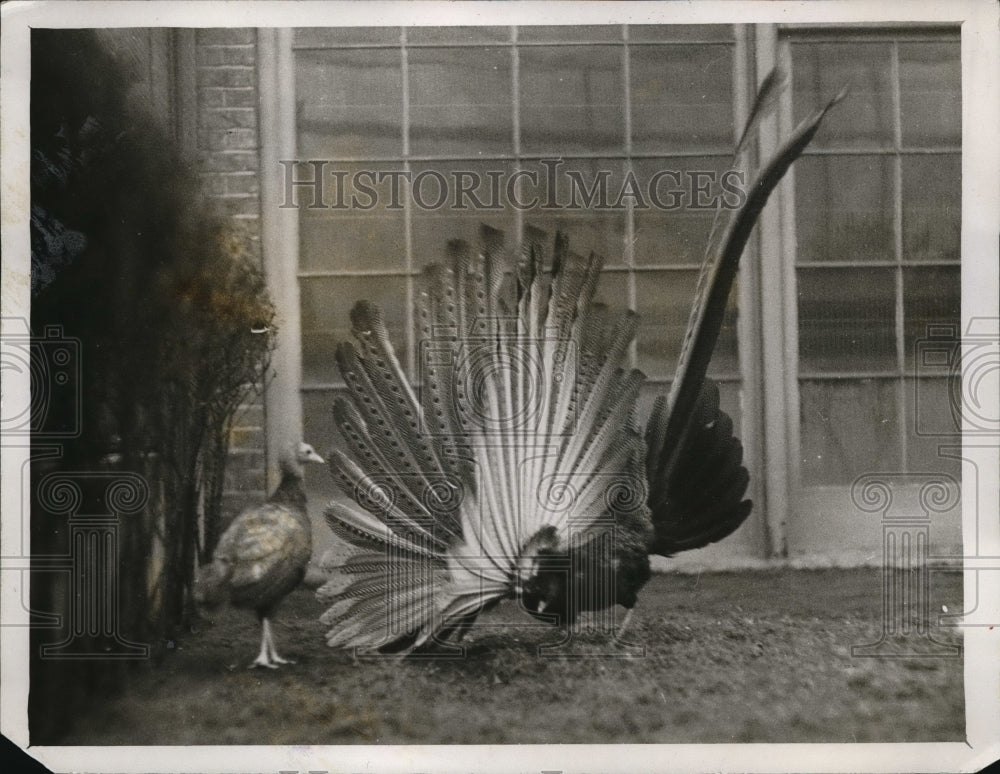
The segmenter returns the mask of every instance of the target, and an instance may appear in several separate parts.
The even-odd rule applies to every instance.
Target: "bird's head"
[[[304,474],[304,465],[308,463],[315,463],[324,464],[324,460],[308,443],[300,442],[291,446],[280,458],[280,465],[283,475],[301,479]]]
[[[569,559],[565,549],[560,547],[555,527],[547,526],[537,532],[526,544],[518,560],[515,593],[526,611],[533,616],[551,622],[553,617],[557,617],[560,624],[572,623],[572,617],[568,605]]]

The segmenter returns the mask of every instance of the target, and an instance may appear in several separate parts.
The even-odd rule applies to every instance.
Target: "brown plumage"
[[[262,639],[260,653],[251,665],[272,668],[289,661],[280,657],[275,648],[270,622],[281,600],[302,581],[312,550],[311,526],[306,509],[306,496],[302,486],[303,464],[325,462],[310,445],[301,442],[281,459],[282,479],[272,496],[264,504],[247,509],[237,516],[221,537],[211,564],[201,569],[196,585],[196,597],[200,603],[210,606],[228,600],[233,606],[255,610],[262,625]]]

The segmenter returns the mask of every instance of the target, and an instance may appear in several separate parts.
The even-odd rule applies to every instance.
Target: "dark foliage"
[[[151,643],[154,654],[187,624],[193,567],[208,554],[219,536],[223,474],[232,422],[238,409],[261,383],[273,344],[274,311],[261,272],[230,225],[208,215],[192,165],[175,150],[162,127],[129,99],[130,75],[89,31],[35,30],[32,40],[31,125],[32,163],[31,173],[32,329],[36,335],[54,325],[79,343],[78,400],[51,401],[33,428],[33,481],[48,473],[131,472],[143,476],[151,493],[144,512],[120,519],[117,532],[118,634],[131,642]],[[32,742],[59,731],[77,703],[74,688],[92,694],[96,685],[116,686],[121,671],[106,660],[72,667],[74,678],[67,684],[64,663],[35,661],[32,676]],[[47,513],[35,499],[32,510],[32,544],[35,555],[68,553],[66,517]],[[32,607],[66,614],[65,583],[56,573],[34,573]],[[58,455],[39,460],[47,429],[71,427],[77,422],[82,432],[62,442]],[[34,645],[59,640],[64,631],[36,630]],[[84,491],[84,508],[100,495]]]

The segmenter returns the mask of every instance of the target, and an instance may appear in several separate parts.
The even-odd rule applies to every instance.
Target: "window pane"
[[[960,42],[899,44],[902,143],[908,147],[954,145],[961,145],[961,67]]]
[[[344,46],[353,46],[369,44],[398,44],[400,40],[400,27],[335,27],[333,28],[297,28],[294,32],[294,47],[298,48],[305,47],[320,48]]]
[[[462,239],[478,250],[480,224],[486,224],[505,231],[509,243],[514,240],[514,213],[506,199],[506,185],[514,168],[513,162],[496,161],[486,162],[441,162],[413,164],[412,222],[414,265],[418,268],[427,264],[445,261],[447,243],[454,239]]]
[[[692,271],[672,271],[667,272],[644,272],[637,276],[636,289],[636,307],[641,319],[638,335],[638,367],[651,378],[673,378],[689,314],[698,272]]]
[[[456,239],[464,240],[477,253],[480,247],[480,225],[486,225],[504,231],[507,245],[512,245],[515,238],[513,219],[501,213],[487,216],[471,217],[467,215],[451,215],[444,213],[423,213],[413,219],[413,234],[414,268],[419,269],[430,264],[449,264],[447,247],[449,242]]]
[[[813,156],[800,159],[794,167],[798,262],[851,260],[895,260],[893,233],[894,182],[891,159],[877,156]]]
[[[600,275],[594,297],[594,302],[604,304],[613,310],[622,312],[630,308],[628,297],[629,276],[627,272],[606,272]]]
[[[620,213],[578,214],[551,214],[540,212],[527,215],[525,223],[546,233],[549,238],[545,243],[549,251],[555,234],[560,231],[568,237],[570,250],[586,257],[592,252],[602,257],[606,266],[622,265],[622,259],[625,237],[625,215]]]
[[[642,42],[649,41],[733,41],[733,26],[726,24],[708,24],[640,25],[629,25],[628,30],[630,41]]]
[[[633,139],[633,152],[674,152],[692,150],[731,150],[734,142],[732,76],[732,49],[728,46],[691,47],[687,46],[644,46],[631,48],[631,92]]]
[[[805,373],[829,371],[842,372],[875,371],[894,371],[896,366],[895,323],[895,269],[817,268],[798,270],[798,304],[800,369]]]
[[[328,50],[304,50],[296,53],[296,82],[298,153],[303,158],[383,157],[400,155],[402,151],[402,83],[400,52],[393,49]]]
[[[518,199],[525,204],[534,202],[535,206],[525,212],[525,222],[554,236],[556,231],[566,232],[572,250],[583,255],[593,252],[603,255],[608,265],[620,265],[623,261],[626,207],[631,198],[621,196],[625,185],[625,162],[619,159],[570,159],[546,166],[529,162],[522,167],[534,174],[533,180],[523,179]]]
[[[300,268],[304,270],[380,269],[400,271],[405,268],[405,222],[402,206],[406,189],[401,184],[393,202],[390,173],[401,168],[397,165],[332,162],[318,169],[323,184],[318,197],[327,207],[319,210],[308,206],[313,197],[313,190],[308,187],[298,189],[294,196],[300,207]],[[317,167],[309,164],[299,164],[295,170],[295,180],[311,180],[317,176]]]
[[[719,204],[737,204],[738,200],[721,188],[722,175],[729,167],[729,157],[704,157],[700,158],[668,158],[633,162],[636,178],[647,200],[648,208],[635,210],[635,228],[634,261],[639,265],[677,264],[684,263],[700,265],[704,258],[708,239]],[[739,186],[739,181],[731,181],[732,185]]]
[[[961,322],[961,293],[960,266],[942,267],[916,267],[904,269],[904,330],[905,352],[908,368],[912,368],[916,360],[917,347],[940,331],[946,326],[953,326],[957,332]]]
[[[959,408],[961,397],[959,379],[925,378],[907,380],[907,428],[908,470],[932,473],[943,472],[961,480],[961,465],[959,460],[941,453],[940,446],[955,446],[961,443],[960,414]]]
[[[797,122],[819,108],[846,86],[851,87],[843,102],[827,115],[813,142],[813,147],[820,148],[892,147],[894,143],[894,127],[892,102],[893,86],[891,78],[891,45],[887,42],[872,43],[792,43],[792,58],[794,115]]]
[[[380,217],[361,217],[339,214],[334,216],[303,218],[300,224],[300,266],[304,271],[355,269],[402,271],[405,267],[405,224],[402,212],[395,215]]]
[[[511,63],[509,48],[417,48],[409,51],[410,83],[410,153],[416,155],[451,155],[504,154],[513,152],[512,124]]]
[[[802,479],[806,485],[849,485],[856,477],[865,473],[901,470],[900,430],[898,417],[897,382],[892,379],[869,379],[865,380],[803,380],[800,391]]]
[[[407,27],[407,43],[425,44],[430,43],[483,43],[506,42],[510,40],[512,29],[508,26],[461,26],[457,27]]]
[[[903,216],[903,260],[908,261],[940,261],[960,259],[961,228],[961,157],[957,155],[935,155],[931,156],[907,156],[902,158]]]
[[[581,42],[604,41],[621,41],[623,37],[623,29],[621,25],[612,25],[571,25],[561,26],[531,25],[518,27],[518,40],[526,42]]]
[[[334,359],[336,344],[350,338],[350,310],[358,300],[368,300],[380,306],[397,358],[406,366],[405,329],[406,277],[326,277],[300,279],[303,376],[303,385],[335,383],[341,381]]]
[[[674,374],[694,295],[698,272],[694,270],[640,272],[636,274],[636,306],[641,318],[638,336],[639,367],[651,378],[671,378]],[[712,376],[738,376],[738,361],[736,331],[737,315],[734,292],[727,307],[722,330],[709,370]]]
[[[621,48],[613,46],[591,46],[549,47],[542,46],[520,48],[520,80],[522,151],[526,153],[554,153],[622,151],[624,144],[621,56]]]

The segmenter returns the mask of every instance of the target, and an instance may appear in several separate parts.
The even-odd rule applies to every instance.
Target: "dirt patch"
[[[508,604],[486,618],[467,636],[465,655],[454,659],[413,660],[359,659],[326,647],[318,619],[324,607],[303,588],[287,599],[274,628],[280,653],[298,661],[277,671],[247,670],[259,644],[259,625],[250,613],[228,609],[217,612],[212,624],[191,633],[158,665],[142,665],[121,693],[80,718],[64,745],[429,743],[800,742],[950,741],[964,740],[964,699],[961,657],[857,658],[850,646],[876,642],[882,630],[882,580],[876,570],[779,571],[655,576],[642,593],[624,644],[617,648],[602,632],[584,632],[559,648],[563,631],[535,623]],[[945,605],[953,612],[962,610],[960,573],[933,573],[928,632],[940,643],[960,645],[960,630],[936,627],[936,613]],[[907,643],[935,650],[917,631]]]

